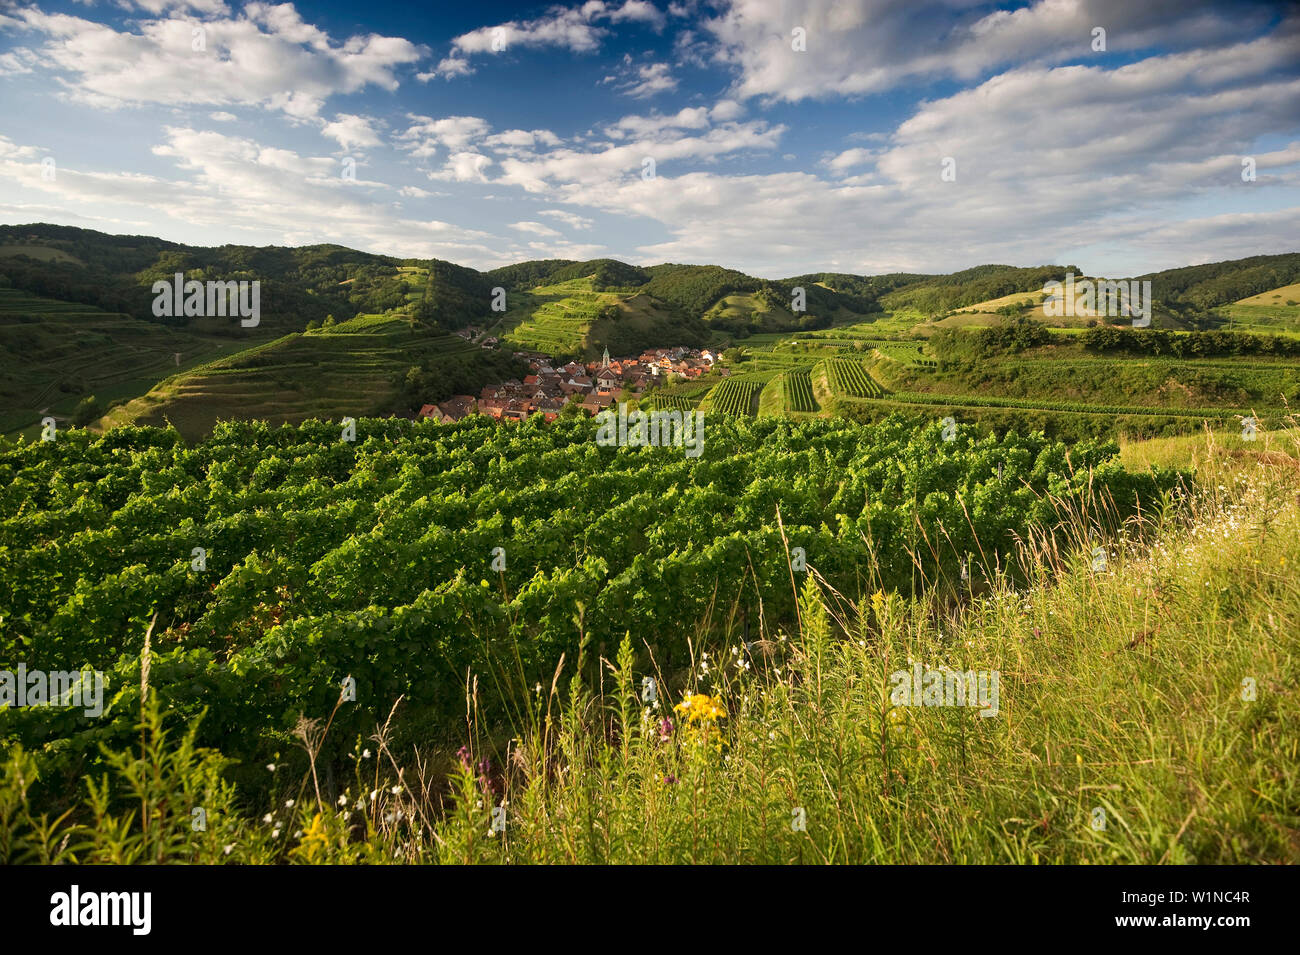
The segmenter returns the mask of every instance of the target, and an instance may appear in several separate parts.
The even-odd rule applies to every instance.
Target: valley
[[[44,415],[75,425],[171,424],[196,439],[222,420],[267,420],[274,423],[373,415],[412,415],[426,405],[526,376],[528,355],[589,364],[606,349],[617,358],[656,348],[708,348],[718,355],[716,372],[699,379],[658,381],[637,398],[648,405],[737,415],[840,416],[870,422],[894,412],[957,418],[987,429],[1016,425],[1069,437],[1157,437],[1213,427],[1231,431],[1245,415],[1276,422],[1300,397],[1299,254],[1257,257],[1136,277],[1153,288],[1151,327],[1142,343],[1105,334],[1132,323],[1087,310],[1075,297],[1074,266],[983,266],[948,275],[822,273],[769,281],[717,266],[635,266],[615,260],[541,260],[480,272],[446,262],[401,260],[329,246],[294,249],[196,249],[158,240],[36,225],[0,227],[0,366],[6,370],[0,434],[34,436]],[[148,285],[184,270],[201,279],[265,281],[265,320],[252,329],[222,318],[157,319],[149,313]],[[1071,301],[1048,307],[1046,287],[1064,279]]]

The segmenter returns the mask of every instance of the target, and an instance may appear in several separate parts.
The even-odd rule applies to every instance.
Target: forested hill
[[[944,275],[904,273],[870,276],[841,273],[812,273],[781,279],[764,279],[718,265],[666,264],[643,267],[608,258],[580,261],[559,259],[530,261],[483,271],[436,259],[415,260],[363,252],[332,244],[296,247],[190,246],[148,236],[112,235],[87,229],[38,223],[0,226],[0,286],[153,321],[151,283],[181,272],[194,279],[261,279],[263,310],[270,327],[279,332],[298,331],[331,315],[341,322],[360,314],[378,313],[413,303],[410,281],[402,269],[419,269],[428,279],[411,308],[418,318],[451,330],[490,316],[492,288],[516,292],[588,278],[594,291],[638,292],[681,317],[715,323],[724,332],[822,325],[826,316],[909,309],[919,312],[940,313],[1013,293],[1032,291],[1069,273],[1087,274],[1075,265],[1018,266],[987,264]],[[1136,276],[1151,281],[1159,300],[1209,309],[1300,280],[1299,252],[1189,266]],[[796,288],[804,288],[806,311],[796,316],[790,306]]]
[[[0,286],[165,324],[186,325],[185,319],[156,319],[152,310],[154,281],[182,272],[188,280],[260,280],[262,321],[268,329],[281,332],[302,331],[309,322],[383,311],[407,303],[407,291],[399,270],[407,261],[331,245],[294,247],[188,246],[144,236],[117,236],[76,228],[38,224],[0,227]],[[436,279],[436,294],[427,308],[428,319],[454,323],[464,315],[487,312],[490,286],[477,271],[435,259],[418,262]]]
[[[978,301],[994,290],[1019,290],[1065,270],[1055,265],[1026,270],[990,264],[945,277],[903,273],[875,276],[816,272],[782,279],[761,278],[718,265],[670,264],[640,267],[613,259],[529,261],[485,271],[434,259],[419,260],[367,253],[331,244],[297,247],[191,246],[147,236],[112,235],[74,227],[34,224],[0,226],[0,287],[176,326],[186,326],[185,318],[154,319],[152,283],[183,271],[187,279],[260,279],[265,328],[280,333],[299,331],[332,315],[338,321],[404,307],[418,319],[451,331],[490,317],[493,288],[514,293],[583,279],[596,292],[637,293],[680,321],[700,321],[725,334],[821,327],[837,318],[881,312],[884,297],[927,302],[937,294],[944,303]],[[412,292],[410,271],[426,276],[425,287]],[[803,308],[795,307],[796,289],[803,288]]]
[[[1300,252],[1273,255],[1264,255],[1172,269],[1138,276],[1138,280],[1151,280],[1153,289],[1159,288],[1164,299],[1184,302],[1189,305],[1205,308],[1220,306],[1300,281]]]

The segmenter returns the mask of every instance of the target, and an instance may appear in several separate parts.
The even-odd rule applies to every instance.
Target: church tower
[[[607,345],[604,349],[602,359],[602,368],[610,368],[611,361]]]

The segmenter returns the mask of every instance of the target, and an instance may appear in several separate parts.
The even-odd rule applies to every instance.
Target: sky
[[[540,257],[719,264],[771,279],[815,272],[946,272],[985,263],[1076,265],[1088,273],[1118,276],[1300,248],[1300,6],[1247,0],[1038,0],[1022,4],[971,0],[596,0],[558,5],[490,2],[242,3],[219,0],[0,1],[0,223],[50,222],[202,245],[332,243],[401,257],[440,258],[482,269]]]

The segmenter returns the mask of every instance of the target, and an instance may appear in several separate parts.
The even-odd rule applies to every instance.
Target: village
[[[475,413],[489,415],[499,420],[520,421],[540,412],[547,421],[555,420],[569,403],[576,405],[589,415],[594,415],[615,405],[620,395],[637,398],[651,388],[676,380],[692,380],[712,371],[719,357],[714,351],[679,347],[649,349],[638,356],[612,359],[607,348],[600,360],[583,364],[573,361],[558,366],[552,356],[536,352],[514,352],[514,358],[527,362],[530,372],[522,381],[512,380],[485,386],[478,396],[456,395],[435,404],[424,404],[417,417],[449,424]],[[482,347],[496,347],[496,340],[481,341]]]

